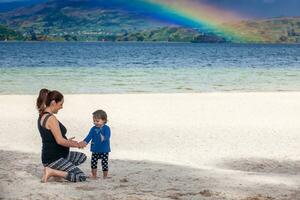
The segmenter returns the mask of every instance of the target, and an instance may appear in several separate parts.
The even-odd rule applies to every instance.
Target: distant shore
[[[159,41],[144,41],[130,40],[132,41],[124,40],[113,41],[107,40],[108,41],[95,40],[77,41],[73,40],[67,41],[69,40],[0,40],[0,43],[11,42],[21,42],[19,43],[28,42],[37,42],[64,43],[73,43],[71,42],[78,43],[175,43],[173,44],[180,43],[185,43],[204,44],[230,44],[253,45],[299,45],[300,43],[300,42],[232,42],[228,41],[222,42],[217,42],[201,41],[197,42],[189,41],[163,41],[165,40]]]

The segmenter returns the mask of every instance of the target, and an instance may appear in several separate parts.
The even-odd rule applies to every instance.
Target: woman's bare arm
[[[58,144],[67,147],[76,147],[78,148],[79,146],[77,141],[70,140],[64,139],[60,130],[59,123],[55,116],[51,115],[53,116],[50,116],[47,122],[46,127],[46,128],[50,129],[55,139]]]

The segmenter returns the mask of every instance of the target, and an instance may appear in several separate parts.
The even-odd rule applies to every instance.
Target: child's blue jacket
[[[90,150],[91,152],[100,153],[106,153],[111,151],[110,146],[110,138],[111,134],[109,126],[106,125],[106,124],[101,127],[102,128],[94,126],[91,128],[89,133],[84,140],[87,144],[91,141],[91,145]],[[101,133],[104,137],[104,139],[102,142],[101,139],[100,135]]]

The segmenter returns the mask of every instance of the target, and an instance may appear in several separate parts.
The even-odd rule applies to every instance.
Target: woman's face
[[[52,112],[54,113],[58,113],[59,110],[63,108],[64,99],[60,100],[62,101],[57,102],[53,101],[53,107]]]

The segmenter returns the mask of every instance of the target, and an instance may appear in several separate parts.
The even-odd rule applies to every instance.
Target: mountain
[[[176,27],[148,18],[142,14],[143,11],[128,11],[120,9],[126,1],[115,1],[115,3],[108,2],[107,0],[51,0],[46,2],[31,6],[17,9],[12,11],[0,14],[0,23],[4,24],[15,30],[22,32],[25,38],[32,38],[40,40],[51,40],[92,41],[99,40],[122,41],[137,41],[141,40],[146,41],[180,41],[185,42],[199,40],[201,34],[197,31],[180,27]],[[224,39],[210,34],[205,34],[208,42],[217,41],[224,41]]]
[[[190,28],[177,26],[173,24],[168,24],[161,21],[157,21],[143,14],[143,10],[130,10],[123,9],[125,4],[131,3],[125,0],[123,1],[91,0],[50,0],[47,1],[6,12],[0,14],[0,23],[18,32],[22,33],[23,37],[27,40],[72,41],[96,41],[100,40],[119,41],[169,41],[192,42],[226,42],[226,39],[219,35],[212,33],[204,33],[198,30]],[[288,18],[276,18],[261,20],[254,20],[244,21],[226,24],[226,26],[239,32],[246,32],[247,35],[260,36],[260,40],[253,39],[251,42],[276,43],[300,43],[300,17],[290,17]],[[242,42],[237,40],[232,42]]]
[[[244,21],[236,23],[228,24],[228,27],[235,30],[239,32],[246,30],[254,35],[257,35],[264,39],[263,40],[262,42],[267,43],[300,43],[300,17],[285,17],[281,18],[275,18],[259,20]]]
[[[69,33],[74,31],[97,32],[118,32],[121,30],[139,30],[152,27],[153,28],[162,26],[162,23],[150,21],[145,22],[145,19],[141,19],[139,13],[135,12],[127,12],[120,9],[117,4],[112,4],[105,0],[53,0],[28,7],[16,9],[16,10],[0,14],[0,23],[5,24],[12,28],[25,32],[33,30],[38,33],[53,34],[59,34],[65,32]]]
[[[8,28],[8,27],[1,25],[0,26],[0,41],[11,40],[24,40],[26,39],[22,36],[23,35],[13,30]]]

